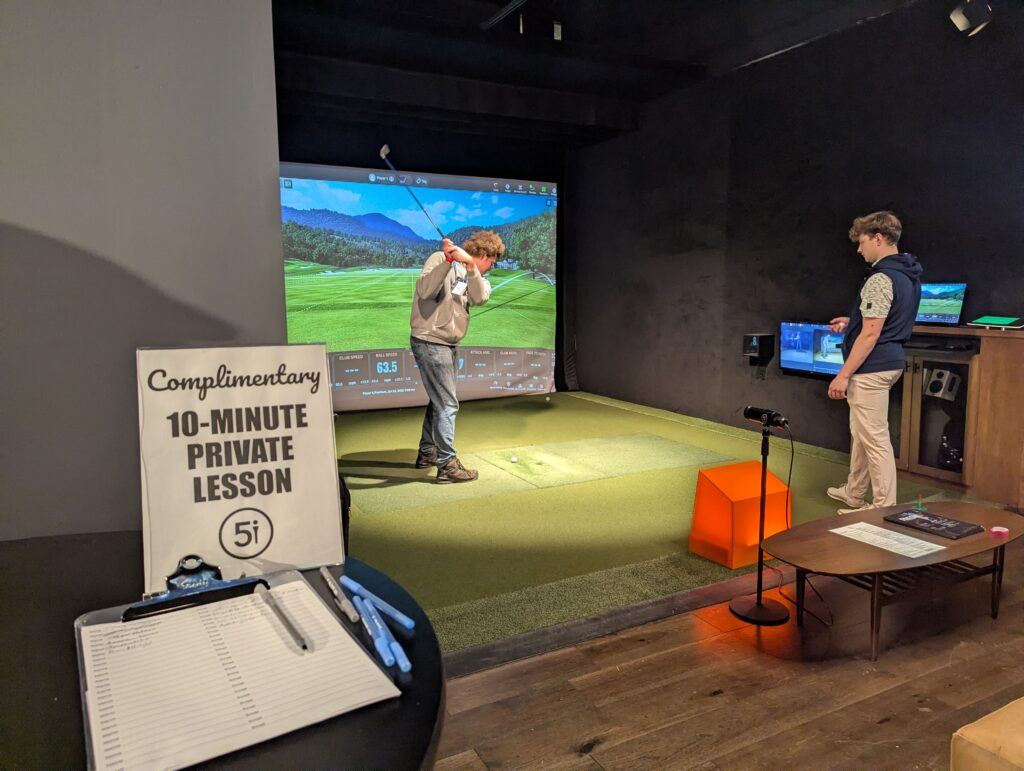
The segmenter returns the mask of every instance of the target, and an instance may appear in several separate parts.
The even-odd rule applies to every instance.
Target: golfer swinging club
[[[429,402],[427,406],[415,465],[418,469],[437,465],[436,483],[470,482],[478,478],[478,471],[464,467],[458,459],[454,445],[455,421],[460,406],[456,396],[457,345],[467,334],[470,307],[485,304],[492,290],[484,275],[504,255],[505,247],[497,233],[485,230],[476,232],[459,247],[446,237],[442,241],[442,251],[435,252],[427,260],[417,281],[411,312],[411,346]]]

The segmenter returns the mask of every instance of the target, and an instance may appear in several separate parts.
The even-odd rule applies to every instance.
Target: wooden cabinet
[[[975,407],[970,401],[972,360],[971,354],[931,352],[925,354],[908,349],[907,367],[902,382],[900,426],[897,455],[897,468],[953,482],[963,483],[969,436],[969,419]]]
[[[892,394],[890,422],[898,468],[914,475],[947,482],[969,495],[1024,510],[1024,332],[962,328],[914,327],[914,342],[907,347],[907,367],[902,382],[902,389]]]

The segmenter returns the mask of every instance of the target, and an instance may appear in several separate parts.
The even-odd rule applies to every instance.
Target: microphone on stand
[[[765,538],[765,521],[767,466],[771,428],[788,428],[788,419],[774,410],[749,405],[742,410],[745,418],[761,426],[761,463],[758,542],[757,590],[755,597],[736,597],[729,604],[730,611],[739,618],[748,623],[760,626],[771,626],[783,624],[789,619],[789,613],[785,606],[775,600],[763,597],[764,553],[762,545]]]
[[[766,427],[771,427],[784,428],[788,427],[788,419],[775,410],[753,406],[748,406],[744,408],[743,417],[750,421]]]

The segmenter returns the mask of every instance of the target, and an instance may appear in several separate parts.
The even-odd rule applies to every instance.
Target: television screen
[[[844,334],[831,332],[827,325],[785,321],[781,323],[780,338],[780,365],[782,369],[825,375],[838,375],[844,361],[841,348]]]
[[[966,283],[922,283],[921,288],[921,299],[916,319],[918,322],[935,324],[952,325],[958,325],[964,300],[966,288]]]
[[[486,274],[493,291],[487,304],[471,308],[468,334],[458,347],[458,395],[461,400],[554,391],[557,185],[549,182],[455,176],[359,168],[282,164],[280,189],[288,342],[326,342],[335,411],[414,406],[427,401],[409,345],[411,310],[415,284],[428,257],[440,249],[440,238],[430,220],[459,245],[478,229],[498,232],[506,247],[504,258]],[[429,219],[410,193],[410,188],[430,215]]]

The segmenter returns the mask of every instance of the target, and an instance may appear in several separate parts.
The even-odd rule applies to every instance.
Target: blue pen
[[[408,630],[414,629],[415,623],[411,618],[399,611],[388,603],[366,589],[360,584],[356,582],[344,575],[342,575],[339,580],[343,586],[352,592],[358,594],[367,599],[371,599],[378,610],[391,618],[397,623]]]
[[[378,654],[385,666],[391,666],[395,663],[395,659],[382,632],[376,628],[363,601],[360,597],[356,596],[353,600],[362,621],[373,642],[375,648]]]
[[[363,604],[371,615],[371,619],[375,626],[379,626],[387,642],[389,648],[393,653],[398,666],[401,672],[407,672],[411,671],[411,664],[404,650],[381,617],[375,604],[372,600],[368,599]]]

